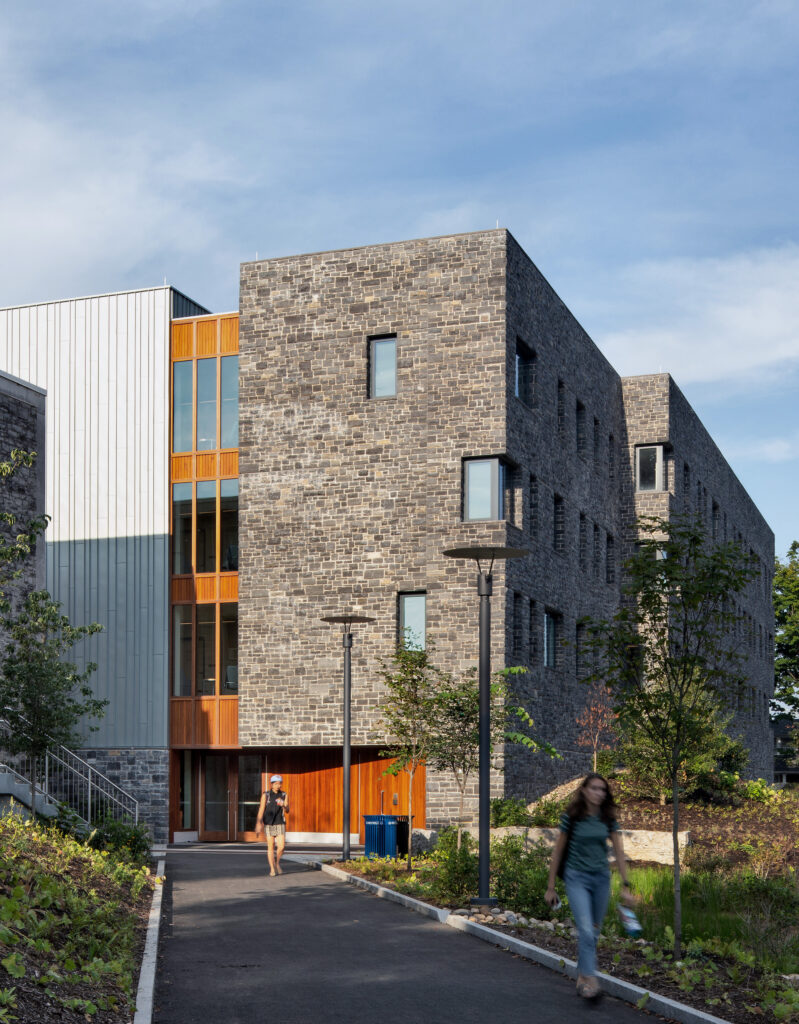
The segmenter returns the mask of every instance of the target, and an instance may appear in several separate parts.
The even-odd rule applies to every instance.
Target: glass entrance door
[[[204,841],[224,841],[231,839],[230,828],[231,789],[235,790],[235,773],[230,771],[230,760],[235,764],[235,758],[226,754],[206,753],[203,758],[201,777],[201,808],[200,839]]]
[[[265,787],[263,765],[263,756],[259,754],[238,756],[238,776],[237,839],[253,841],[256,837],[255,828],[260,800]]]

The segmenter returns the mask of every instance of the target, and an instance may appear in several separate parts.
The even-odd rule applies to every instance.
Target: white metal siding
[[[99,665],[92,684],[97,694],[111,701],[99,730],[88,738],[87,747],[163,747],[167,741],[168,614],[168,357],[173,291],[166,287],[0,310],[0,369],[47,389],[46,510],[53,518],[47,533],[47,584],[74,624],[100,621],[106,630],[75,653]]]

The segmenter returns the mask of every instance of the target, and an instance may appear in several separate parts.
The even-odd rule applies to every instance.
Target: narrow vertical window
[[[607,584],[615,584],[615,543],[613,535],[607,533],[606,538],[606,551],[605,574]]]
[[[397,392],[396,369],[396,335],[371,337],[369,341],[370,381],[369,390],[371,398],[395,396]]]
[[[528,662],[531,667],[537,663],[538,655],[538,624],[535,600],[529,600],[528,621]]]
[[[658,491],[663,489],[663,449],[661,445],[650,445],[636,448],[636,491]]]
[[[196,606],[197,621],[196,642],[196,658],[195,667],[196,671],[195,694],[199,696],[208,695],[214,695],[216,690],[216,653],[215,604],[201,604]]]
[[[197,442],[196,447],[197,451],[217,449],[217,358],[210,358],[197,360]]]
[[[543,662],[545,667],[552,668],[558,667],[559,659],[559,652],[558,648],[559,638],[560,615],[556,612],[546,609],[544,615],[544,624],[543,637],[544,641]]]
[[[586,411],[584,406],[580,401],[576,401],[576,418],[575,422],[576,444],[577,454],[584,458],[587,454]]]
[[[535,354],[521,339],[517,338],[515,357],[515,396],[530,407],[533,403],[535,371]]]
[[[424,650],[426,642],[426,593],[399,593],[398,598],[398,622],[399,644],[410,650]]]
[[[611,482],[615,480],[616,468],[616,456],[615,439],[613,434],[610,434],[608,438],[608,478]]]
[[[196,522],[196,573],[212,573],[216,571],[216,481],[203,481],[197,483]]]
[[[600,529],[598,525],[594,524],[593,529],[592,571],[594,579],[599,579],[600,573],[600,563],[601,559],[600,542]]]
[[[688,464],[684,462],[683,467],[683,504],[685,509],[688,508],[690,501],[690,468]]]
[[[587,522],[585,513],[580,513],[579,520],[578,555],[579,567],[583,572],[587,571],[588,558],[587,551]]]
[[[188,574],[192,573],[192,483],[179,483],[173,485],[172,522],[172,571],[174,575]]]
[[[557,429],[560,440],[563,440],[565,436],[565,385],[562,380],[558,380],[557,385]]]
[[[598,419],[594,417],[593,422],[593,458],[594,464],[598,467],[600,459],[600,425]]]
[[[513,592],[512,605],[512,641],[513,645],[512,654],[513,660],[518,664],[522,659],[523,653],[523,598],[521,593],[517,592]]]
[[[584,622],[577,622],[575,628],[575,669],[577,681],[581,681],[587,670],[585,655],[585,636],[586,628]]]
[[[172,451],[177,452],[187,452],[193,450],[193,361],[180,361],[173,363],[173,436]]]
[[[711,530],[713,540],[719,539],[720,533],[720,508],[717,502],[713,500],[712,505],[712,511]]]
[[[553,549],[559,553],[563,553],[565,549],[565,520],[564,503],[563,498],[556,493],[553,497]]]
[[[231,480],[227,479],[220,482],[220,546],[221,572],[238,571],[238,479]]]
[[[173,696],[180,697],[190,697],[192,690],[191,682],[192,662],[192,607],[188,605],[174,605],[173,610],[173,679],[172,689]]]
[[[238,373],[238,354],[221,357],[221,448],[238,448],[239,436],[239,396]]]
[[[532,538],[538,537],[539,523],[539,494],[537,477],[534,475],[530,475],[529,482],[529,533]]]
[[[222,695],[233,695],[238,693],[238,605],[234,603],[223,603],[220,607],[220,674],[221,684],[220,691]]]

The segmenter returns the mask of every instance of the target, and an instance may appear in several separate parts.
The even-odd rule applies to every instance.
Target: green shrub
[[[491,846],[491,873],[492,893],[503,907],[538,918],[548,918],[552,916],[552,912],[544,900],[548,879],[550,850],[539,844],[527,849],[524,838],[518,836],[509,836]]]
[[[528,826],[531,822],[531,817],[524,800],[520,797],[504,797],[491,800],[491,827]]]
[[[596,772],[607,778],[613,776],[619,762],[619,756],[617,750],[607,749],[597,751],[597,763]]]
[[[558,800],[549,800],[543,799],[536,804],[530,814],[530,824],[536,827],[556,827],[559,823],[561,817],[565,810],[568,803],[568,799]]]
[[[437,866],[431,883],[434,897],[443,903],[451,905],[461,905],[472,895],[476,893],[478,885],[478,859],[475,850],[476,844],[469,834],[464,832],[461,838],[461,848],[457,848],[457,829],[447,828],[440,833],[436,849],[430,854],[430,860]]]
[[[769,803],[779,798],[779,790],[761,778],[754,780],[749,780],[743,783],[743,794],[746,799],[758,802]]]
[[[107,850],[117,858],[136,865],[144,865],[150,860],[151,838],[147,825],[134,823],[128,818],[119,820],[108,815],[93,828],[86,840],[86,845],[95,850]]]

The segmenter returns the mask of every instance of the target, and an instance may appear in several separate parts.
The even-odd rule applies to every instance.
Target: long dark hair
[[[616,820],[616,809],[617,805],[610,788],[608,781],[601,775],[597,773],[589,773],[581,782],[566,810],[567,815],[574,821],[578,821],[588,816],[588,809],[584,794],[584,789],[592,780],[599,780],[605,785],[606,795],[599,809],[599,816],[604,823],[609,825]]]

